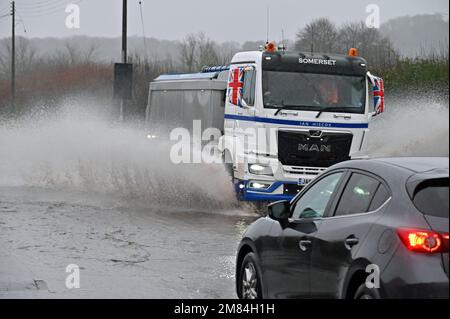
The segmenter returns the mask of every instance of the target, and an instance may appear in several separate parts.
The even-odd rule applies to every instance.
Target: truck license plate
[[[298,182],[299,187],[300,186],[304,186],[310,183],[311,180],[310,179],[300,178]]]

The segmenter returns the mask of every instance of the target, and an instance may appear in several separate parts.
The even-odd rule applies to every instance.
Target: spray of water
[[[229,178],[221,165],[173,165],[169,158],[170,144],[147,140],[142,130],[111,125],[106,122],[103,115],[82,112],[72,103],[51,116],[40,116],[36,112],[27,120],[20,123],[0,122],[0,186],[28,186],[58,189],[68,189],[94,193],[103,193],[128,200],[133,199],[146,203],[147,207],[169,206],[183,209],[204,210],[235,208],[237,204]],[[368,141],[368,151],[371,156],[449,156],[449,113],[448,106],[426,99],[401,99],[390,100],[388,112],[373,121],[371,134]]]
[[[96,116],[70,111],[43,119],[34,117],[20,124],[0,124],[0,186],[27,186],[74,190],[110,194],[128,200],[132,199],[145,202],[152,207],[161,206],[195,210],[228,209],[237,206],[232,187],[222,165],[173,165],[169,158],[170,144],[148,140],[142,130],[110,125]]]
[[[388,111],[379,117],[374,119],[371,125],[371,133],[368,139],[368,151],[369,155],[374,157],[419,156],[449,156],[449,109],[448,104],[436,101],[432,96],[419,98],[413,96],[408,98],[402,97],[394,97],[387,102],[389,106]]]

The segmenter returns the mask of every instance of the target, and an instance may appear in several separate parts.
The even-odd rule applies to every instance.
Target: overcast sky
[[[146,36],[172,40],[183,38],[187,33],[202,31],[215,40],[222,41],[234,40],[239,41],[266,39],[266,9],[270,7],[270,39],[280,40],[281,30],[285,30],[286,38],[293,39],[298,29],[316,17],[327,17],[338,23],[366,19],[366,5],[373,3],[379,5],[382,22],[397,16],[440,13],[448,16],[449,0],[271,0],[142,0],[142,4]],[[122,0],[82,0],[79,4],[81,12],[80,20],[81,24],[80,29],[69,29],[65,27],[65,6],[70,3],[75,3],[80,0],[16,0],[18,16],[23,19],[29,37],[62,37],[80,35],[115,37],[121,35],[121,20]],[[139,6],[139,0],[128,0],[129,16],[129,35],[143,36]],[[10,0],[0,0],[0,38],[10,36],[11,22],[10,17],[2,17],[7,11]],[[17,35],[25,35],[23,25],[19,24],[17,31]]]

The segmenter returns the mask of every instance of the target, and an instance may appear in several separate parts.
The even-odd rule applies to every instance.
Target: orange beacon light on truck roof
[[[277,51],[277,47],[275,42],[271,41],[273,42],[268,42],[265,46],[265,51],[271,53],[275,53]]]
[[[348,56],[355,57],[357,57],[359,54],[358,49],[354,48],[350,48],[348,52]]]

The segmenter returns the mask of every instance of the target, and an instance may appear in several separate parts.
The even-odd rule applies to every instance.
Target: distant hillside
[[[121,38],[111,38],[80,36],[65,38],[36,38],[26,39],[27,47],[31,48],[37,57],[49,57],[73,51],[82,55],[92,51],[89,58],[93,61],[100,61],[105,62],[120,61],[121,57]],[[181,52],[180,47],[182,41],[172,40],[162,40],[154,38],[146,38],[144,47],[144,39],[141,37],[128,37],[128,52],[129,56],[139,55],[140,58],[148,57],[152,60],[170,60],[179,61]],[[218,52],[224,53],[234,52],[241,49],[241,44],[234,42],[229,42],[219,43],[213,42]],[[0,39],[0,56],[7,55],[10,39]],[[257,50],[259,42],[247,43],[247,49]],[[21,43],[24,38],[18,40],[18,51],[20,51]]]
[[[400,54],[406,57],[411,57],[448,54],[449,46],[449,21],[446,21],[442,15],[438,14],[434,15],[429,15],[407,16],[393,19],[382,25],[381,30],[382,35],[389,37]]]
[[[41,39],[37,38],[30,39],[32,48],[35,48],[39,56],[49,56],[59,52],[67,51],[67,46],[71,46],[77,50],[85,52],[93,48],[93,59],[107,62],[120,60],[121,56],[121,38],[104,38],[81,36],[74,37],[61,39],[57,38],[45,38]],[[147,45],[147,55],[161,58],[170,56],[174,57],[178,54],[179,48],[179,41],[160,40],[153,38],[146,39]],[[133,37],[128,38],[128,47],[130,56],[137,53],[141,56],[145,56],[144,43],[143,38]]]
[[[441,14],[431,15],[405,16],[390,20],[382,25],[380,33],[391,40],[396,50],[405,57],[428,56],[432,54],[441,56],[447,54],[449,49],[449,23]],[[82,55],[88,52],[91,60],[104,62],[119,61],[121,57],[121,38],[107,38],[83,36],[66,38],[34,38],[28,39],[28,47],[32,50],[35,57],[53,57],[70,52]],[[129,56],[137,54],[141,57],[147,56],[153,60],[165,60],[180,61],[180,46],[182,41],[164,40],[153,38],[146,38],[146,51],[144,47],[144,38],[135,36],[128,39]],[[227,56],[238,50],[257,50],[265,41],[250,41],[243,43],[228,42],[224,43],[218,43],[211,39],[218,54]],[[9,43],[8,39],[0,39],[0,58],[7,56]],[[294,45],[294,38],[291,41],[287,40],[288,48],[293,49]],[[20,42],[17,49],[20,56]]]

